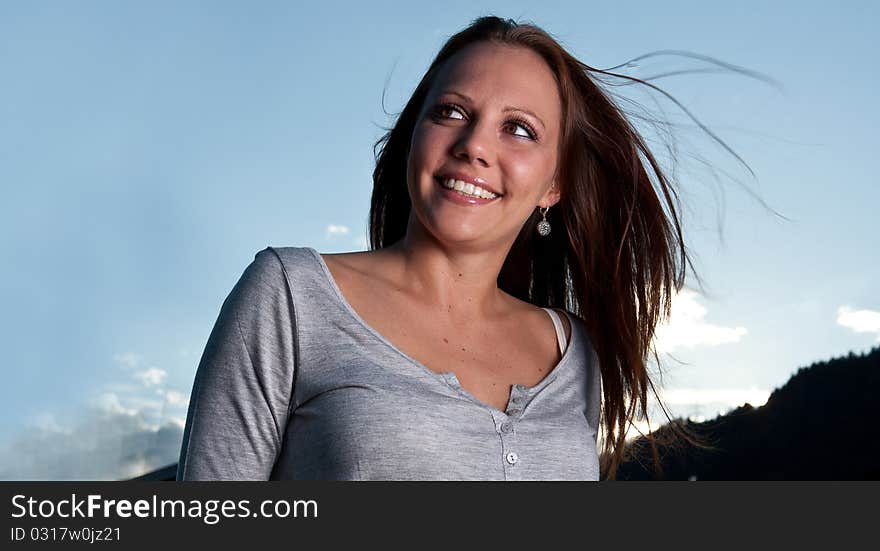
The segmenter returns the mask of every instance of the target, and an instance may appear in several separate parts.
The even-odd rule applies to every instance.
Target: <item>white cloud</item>
[[[106,392],[99,395],[94,401],[94,405],[99,410],[111,414],[133,416],[138,413],[137,409],[124,407],[116,394]]]
[[[30,424],[37,429],[49,433],[66,433],[67,429],[59,424],[54,414],[47,412],[43,412],[38,414],[31,420]]]
[[[149,413],[154,416],[159,416],[165,404],[163,400],[143,396],[137,393],[132,394],[124,397],[124,402],[128,407],[130,413],[140,412]]]
[[[708,310],[698,302],[698,293],[687,289],[683,289],[673,297],[671,315],[668,322],[658,325],[655,337],[655,345],[658,352],[670,352],[681,347],[692,348],[699,346],[712,346],[739,341],[747,332],[746,327],[727,327],[708,323],[705,319]]]
[[[184,417],[172,417],[167,420],[167,423],[171,424],[176,426],[182,430],[185,428],[186,418]]]
[[[348,226],[343,225],[329,224],[326,229],[326,237],[328,238],[339,235],[345,235],[349,234],[350,230]]]
[[[155,367],[151,367],[144,371],[138,372],[132,375],[146,386],[153,386],[160,385],[167,375],[167,372],[161,369]]]
[[[90,400],[79,410],[60,418],[54,412],[44,412],[32,418],[6,449],[0,450],[0,480],[115,480],[131,478],[178,461],[188,405],[188,395],[163,385],[168,373],[153,365],[147,369],[130,373],[129,381],[110,381],[95,390]],[[142,367],[145,363],[142,356],[132,353],[114,355],[113,360],[127,370]]]
[[[141,365],[143,358],[135,353],[129,352],[118,354],[113,356],[112,360],[124,369],[133,369]]]
[[[176,391],[163,389],[159,388],[161,389],[156,389],[156,393],[163,397],[165,401],[169,404],[174,405],[186,405],[188,402],[188,396]]]
[[[845,305],[838,308],[837,323],[858,333],[877,333],[877,341],[880,341],[880,312],[865,309],[859,310],[855,310]]]
[[[124,406],[116,395],[102,395],[97,404],[84,409],[68,426],[61,427],[50,412],[42,414],[15,438],[8,447],[0,452],[0,480],[115,480],[131,478],[173,463],[178,460],[183,431],[179,418],[168,419],[161,427],[151,426],[143,412]]]

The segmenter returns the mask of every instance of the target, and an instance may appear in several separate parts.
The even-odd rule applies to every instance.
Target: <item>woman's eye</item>
[[[535,139],[531,131],[528,127],[521,123],[516,122],[512,122],[508,123],[510,127],[518,128],[524,132],[522,133],[515,133],[515,135],[525,137],[531,139]]]
[[[458,114],[462,120],[463,118],[461,111],[458,107],[450,104],[443,104],[438,107],[437,112],[441,117],[446,118],[458,118],[456,117],[448,116],[452,113],[458,113]]]

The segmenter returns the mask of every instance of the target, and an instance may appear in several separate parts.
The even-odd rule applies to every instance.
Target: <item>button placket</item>
[[[509,416],[517,416],[522,412],[525,401],[526,388],[522,385],[513,385],[511,398],[508,404],[507,410],[505,413]]]
[[[509,439],[515,434],[515,422],[508,414],[500,412],[496,412],[493,416],[496,431],[502,439],[502,443],[509,443]]]
[[[522,467],[518,466],[521,460],[518,451],[518,446],[516,430],[521,416],[527,403],[529,390],[523,385],[516,384],[512,386],[511,395],[505,412],[497,412],[494,416],[496,424],[496,429],[501,442],[501,458],[506,480],[516,480],[522,475],[518,474]]]

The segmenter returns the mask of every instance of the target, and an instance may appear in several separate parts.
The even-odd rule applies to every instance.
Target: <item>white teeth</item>
[[[444,179],[442,182],[443,186],[449,189],[453,189],[467,195],[470,195],[487,199],[493,199],[499,196],[498,195],[473,184],[464,182],[464,181],[452,179]]]

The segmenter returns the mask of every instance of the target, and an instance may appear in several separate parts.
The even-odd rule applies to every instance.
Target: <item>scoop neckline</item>
[[[312,247],[305,247],[313,255],[326,279],[340,303],[352,318],[379,341],[412,364],[431,376],[439,378],[454,388],[467,396],[473,401],[492,411],[507,415],[506,411],[501,410],[480,400],[474,396],[462,386],[455,373],[451,371],[438,372],[433,370],[409,355],[399,348],[362,318],[345,297],[335,280],[329,268],[320,253]],[[563,311],[568,319],[571,330],[571,335],[566,344],[566,349],[559,361],[554,366],[547,375],[534,385],[529,387],[518,384],[511,385],[514,389],[518,389],[529,394],[535,394],[555,380],[558,376],[563,366],[569,364],[575,339],[575,325],[568,313]]]

